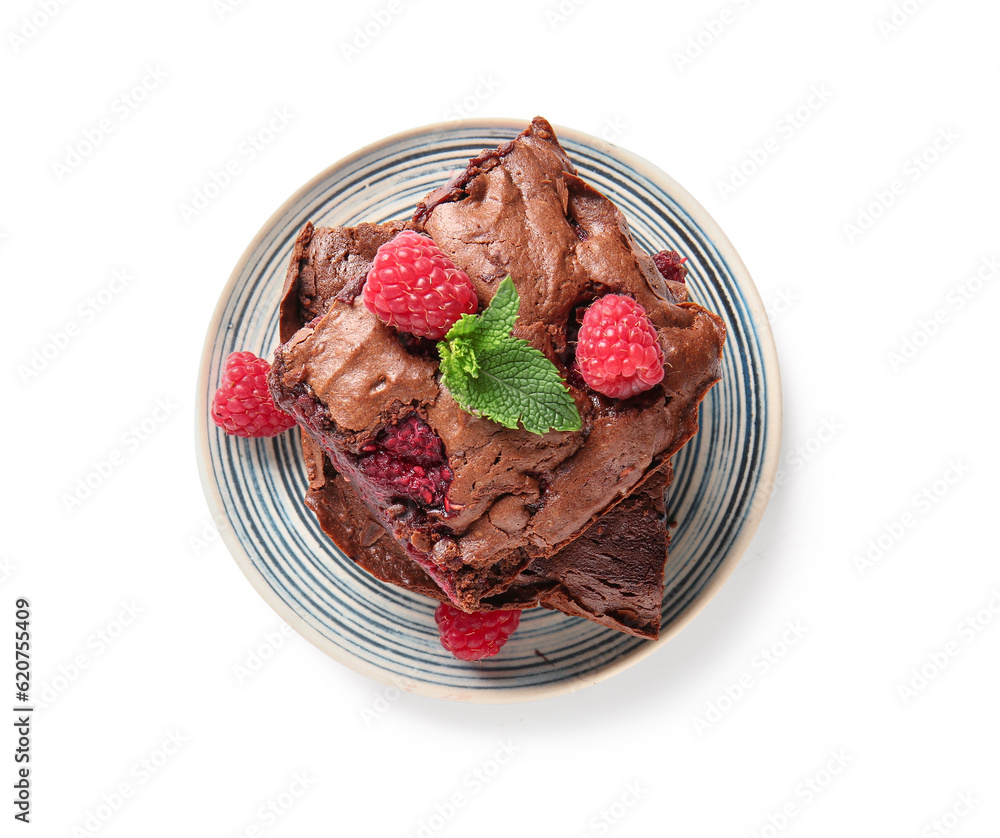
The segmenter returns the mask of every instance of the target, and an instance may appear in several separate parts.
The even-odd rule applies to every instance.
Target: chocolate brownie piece
[[[589,619],[611,628],[646,638],[658,637],[664,563],[667,555],[668,533],[663,520],[663,494],[672,473],[669,469],[596,521],[576,539],[549,558],[537,560],[524,569],[505,592],[480,603],[482,609],[545,607]],[[432,598],[448,600],[440,586],[392,539],[310,435],[302,434],[302,448],[310,483],[305,500],[323,529],[351,560],[380,580]],[[339,295],[366,274],[378,245],[392,238],[405,225],[394,223],[383,225],[362,225],[358,228],[316,228],[307,223],[297,239],[280,306],[282,337],[285,341]]]
[[[670,462],[633,494],[612,508],[589,526],[576,538],[552,555],[536,559],[522,571],[507,590],[495,600],[488,599],[485,604],[501,607],[532,607],[537,605],[588,619],[611,628],[641,637],[655,639],[659,634],[663,593],[664,570],[668,555],[669,541],[664,494],[673,476]]]
[[[586,618],[603,626],[652,640],[659,635],[664,570],[669,542],[664,509],[664,491],[673,474],[669,468],[588,527],[579,537],[551,556],[535,560],[519,574],[505,592],[481,601],[479,610],[524,609],[539,606]],[[303,435],[303,452],[310,480],[306,500],[324,530],[351,561],[382,581],[444,602],[449,597],[378,523],[347,481],[337,473],[320,446],[307,435]]]
[[[305,324],[323,314],[336,296],[350,302],[359,294],[378,248],[404,229],[412,226],[407,222],[396,221],[383,224],[362,223],[351,228],[337,227],[317,228],[311,223],[306,224],[297,237],[287,271],[279,308],[279,331],[281,343],[285,343]]]
[[[487,304],[500,280],[510,273],[521,297],[521,315],[514,331],[548,356],[566,378],[583,420],[581,432],[538,435],[506,428],[462,411],[437,379],[437,358],[405,341],[371,314],[346,286],[331,299],[324,314],[292,336],[277,352],[270,382],[274,396],[323,446],[338,471],[349,479],[374,515],[457,605],[471,611],[504,591],[530,562],[553,555],[665,467],[671,454],[697,430],[697,403],[718,378],[724,328],[718,317],[689,302],[660,275],[650,257],[636,248],[623,217],[609,200],[580,180],[547,123],[538,119],[511,143],[477,157],[462,176],[424,200],[414,218],[414,227],[429,234],[472,280],[482,305]],[[580,311],[595,298],[611,292],[631,295],[644,306],[658,332],[666,357],[666,378],[652,390],[625,401],[609,399],[590,391],[573,372],[573,331]],[[401,427],[440,442],[441,463],[431,460],[433,479],[391,496],[367,479],[366,452],[384,453]],[[297,253],[298,265],[323,265],[322,258]],[[391,475],[406,464],[389,463]]]
[[[351,560],[380,580],[426,596],[446,601],[448,597],[421,567],[409,557],[396,541],[389,536],[384,526],[376,520],[345,479],[336,470],[320,445],[307,434],[302,434],[303,453],[309,479],[309,486],[305,500],[308,507],[315,513],[322,529]]]

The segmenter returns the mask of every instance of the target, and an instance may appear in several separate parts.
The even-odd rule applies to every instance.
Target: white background
[[[9,0],[0,13],[3,132],[0,267],[4,282],[4,470],[0,708],[13,707],[14,599],[31,598],[33,643],[32,824],[13,822],[14,714],[0,716],[3,835],[402,836],[689,836],[998,835],[1000,827],[996,670],[1000,641],[1000,572],[995,532],[998,191],[998,5],[984,0],[812,3],[778,0],[473,4],[454,0],[356,2]],[[195,382],[205,329],[230,271],[261,224],[302,183],[354,149],[400,130],[459,116],[534,117],[609,138],[666,169],[715,216],[744,259],[771,314],[786,401],[780,487],[741,566],[705,611],[655,655],[608,681],[561,698],[512,706],[469,706],[398,694],[335,663],[281,625],[214,536],[193,455]],[[182,210],[233,160],[240,171],[197,215]],[[108,473],[86,501],[66,508],[79,480]],[[248,138],[268,139],[249,160]],[[278,112],[282,131],[261,134]]]

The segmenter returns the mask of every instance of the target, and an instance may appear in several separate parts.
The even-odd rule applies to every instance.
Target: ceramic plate
[[[273,439],[250,440],[224,435],[209,419],[208,406],[229,352],[248,349],[269,358],[278,341],[277,305],[295,237],[307,220],[321,227],[409,217],[419,199],[485,148],[495,147],[516,135],[528,123],[503,120],[478,120],[434,125],[393,136],[346,157],[304,186],[270,219],[244,253],[221,297],[207,336],[198,386],[198,455],[205,493],[230,552],[256,589],[287,623],[339,663],[405,690],[446,699],[486,702],[533,700],[582,688],[623,670],[669,641],[705,604],[736,566],[763,514],[776,469],[781,424],[778,364],[764,309],[744,265],[718,226],[689,194],[661,170],[633,154],[588,135],[558,127],[556,133],[584,179],[608,195],[626,215],[639,246],[650,252],[674,248],[687,258],[691,298],[723,317],[728,329],[721,379],[701,405],[701,431],[675,457],[675,481],[667,496],[668,508],[678,523],[667,567],[661,638],[654,643],[542,608],[523,612],[521,626],[498,656],[478,664],[454,660],[439,644],[431,600],[379,582],[354,565],[327,539],[303,501],[307,483],[296,430]]]

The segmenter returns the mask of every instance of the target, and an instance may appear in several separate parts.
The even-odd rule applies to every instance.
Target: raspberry
[[[361,446],[362,456],[358,464],[361,472],[368,479],[372,493],[385,502],[402,497],[427,506],[442,504],[453,476],[447,462],[441,440],[419,416],[411,414],[399,424],[385,429],[372,440]]]
[[[229,434],[245,437],[271,437],[288,430],[296,424],[293,418],[276,407],[268,389],[266,378],[269,368],[268,362],[251,352],[233,352],[227,357],[224,367],[223,380],[214,397],[211,409],[211,415],[214,422]]]
[[[363,289],[363,300],[367,308],[387,324],[414,335],[440,341],[463,313],[476,313],[478,302],[472,283],[467,274],[456,266],[429,237],[410,231],[404,231],[378,249]]]
[[[443,446],[439,437],[432,431],[428,425],[415,414],[411,414],[399,424],[383,432],[381,446],[388,452],[401,459],[405,459],[417,464],[425,466],[440,465],[443,461]]]
[[[653,260],[657,268],[666,281],[685,282],[687,270],[682,264],[687,261],[687,257],[681,257],[679,253],[675,251],[662,251],[653,255]]]
[[[519,625],[521,610],[504,610],[489,612],[466,613],[447,603],[442,603],[436,608],[435,615],[443,647],[459,660],[472,661],[496,655]]]
[[[664,357],[655,328],[641,305],[629,297],[608,294],[594,301],[585,312],[579,332],[576,359],[581,375],[589,386],[602,394],[616,398],[627,398],[649,389],[661,381],[664,375]]]

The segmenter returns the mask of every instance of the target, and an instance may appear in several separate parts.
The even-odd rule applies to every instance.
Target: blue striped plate
[[[307,220],[319,225],[349,225],[408,217],[418,200],[483,149],[500,145],[526,126],[512,120],[477,120],[433,125],[389,137],[338,162],[300,189],[270,218],[243,255],[221,297],[207,335],[198,386],[197,438],[199,464],[207,499],[228,548],[254,587],[285,621],[332,658],[374,678],[412,692],[452,700],[498,702],[532,700],[578,689],[613,675],[656,650],[694,617],[734,569],[763,514],[775,475],[780,439],[781,403],[778,364],[764,308],[745,267],[718,226],[684,189],[647,161],[593,137],[567,129],[555,130],[583,177],[611,198],[626,215],[639,246],[650,252],[673,248],[688,258],[691,298],[724,317],[728,330],[721,380],[701,405],[701,431],[675,458],[676,479],[668,495],[668,507],[678,523],[667,568],[661,639],[652,643],[547,609],[525,610],[519,629],[496,658],[472,664],[453,659],[439,644],[431,600],[382,583],[355,566],[328,540],[303,502],[307,482],[296,430],[269,440],[248,440],[225,435],[210,422],[208,406],[228,353],[246,349],[268,358],[278,342],[277,305],[294,238]]]

